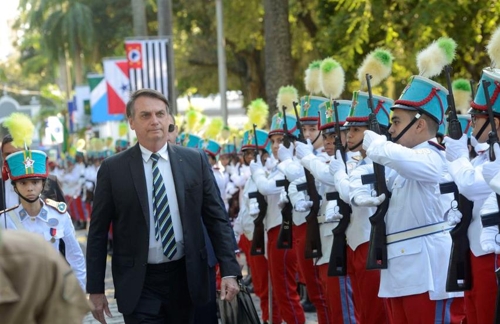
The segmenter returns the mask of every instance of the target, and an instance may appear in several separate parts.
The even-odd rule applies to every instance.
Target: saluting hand
[[[238,293],[240,291],[239,286],[235,278],[231,277],[223,277],[221,281],[221,292],[220,296],[221,300],[223,300],[232,301]]]

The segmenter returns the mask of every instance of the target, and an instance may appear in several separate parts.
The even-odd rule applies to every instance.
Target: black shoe
[[[302,307],[305,313],[310,313],[316,312],[316,309],[313,303],[312,303],[308,300],[304,301],[306,302],[301,302]]]

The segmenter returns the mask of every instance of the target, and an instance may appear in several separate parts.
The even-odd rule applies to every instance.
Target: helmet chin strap
[[[317,140],[318,140],[321,135],[321,132],[318,132],[318,134],[314,140],[312,141],[312,145],[314,145]]]
[[[13,188],[17,195],[24,200],[29,203],[33,203],[39,200],[41,196],[41,192],[35,199],[29,199],[25,197],[18,191],[17,187],[14,182]],[[45,186],[46,181],[44,178],[42,181],[42,188],[46,187]]]
[[[362,146],[363,140],[361,140],[361,141],[357,143],[354,147],[348,149],[351,151],[354,150],[360,146],[361,144]],[[347,148],[347,145],[346,146]]]
[[[473,136],[477,139],[475,140],[478,140],[484,132],[486,128],[489,124],[490,123],[484,123],[482,127],[480,129],[476,135],[477,136]]]
[[[416,122],[420,119],[421,115],[420,113],[417,113],[409,124],[401,131],[399,135],[391,139],[395,144]]]

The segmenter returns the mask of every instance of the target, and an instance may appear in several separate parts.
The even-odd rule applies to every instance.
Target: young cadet
[[[388,265],[387,269],[381,270],[379,297],[388,298],[390,320],[394,323],[432,323],[441,321],[455,323],[460,323],[462,317],[455,315],[453,298],[460,293],[446,293],[445,288],[447,274],[446,263],[450,256],[451,238],[446,231],[450,227],[445,223],[443,206],[439,196],[439,183],[446,172],[446,160],[441,147],[435,139],[439,124],[443,123],[444,113],[447,106],[447,90],[439,84],[423,76],[413,76],[400,97],[392,108],[391,126],[388,130],[394,142],[389,142],[385,136],[366,130],[363,141],[363,148],[370,159],[391,169],[386,175],[388,187],[392,194],[385,220],[386,224]]]
[[[316,180],[322,203],[318,217],[321,242],[322,256],[316,260],[315,264],[318,269],[323,288],[325,292],[330,314],[330,322],[335,323],[358,323],[358,318],[353,300],[351,280],[349,276],[332,277],[328,276],[328,270],[333,240],[332,230],[338,225],[338,218],[328,217],[326,209],[330,206],[334,211],[337,201],[327,201],[327,193],[336,192],[334,178],[330,173],[328,164],[331,156],[335,155],[336,150],[335,141],[336,136],[340,136],[343,143],[345,143],[345,130],[343,126],[351,105],[351,101],[345,100],[338,100],[339,125],[341,130],[341,134],[335,134],[335,128],[336,120],[332,105],[328,100],[319,106],[320,125],[324,146],[324,154],[314,155],[312,145],[297,143],[297,154],[303,167],[310,171]],[[302,178],[295,181],[290,185],[290,197],[295,206],[301,201],[310,203],[303,192],[296,191],[296,185],[306,181]],[[352,165],[353,160],[349,159],[348,164]]]
[[[242,191],[243,198],[237,218],[235,222],[234,229],[236,236],[240,238],[238,242],[245,246],[244,251],[247,263],[251,270],[252,278],[252,282],[255,294],[259,297],[262,314],[262,321],[265,323],[272,323],[277,324],[282,322],[277,301],[280,296],[272,297],[272,319],[269,318],[269,293],[268,276],[269,272],[268,261],[264,255],[253,255],[250,253],[255,225],[254,224],[254,219],[260,212],[256,198],[250,198],[249,194],[258,190],[256,185],[251,176],[247,181]],[[262,164],[266,165],[267,158],[269,157],[270,143],[267,132],[263,130],[257,129],[255,136],[252,130],[247,130],[243,135],[242,145],[241,150],[246,157],[255,157],[255,143],[254,138],[256,136]]]
[[[347,136],[347,148],[352,152],[359,152],[361,156],[354,169],[347,176],[345,164],[340,156],[331,159],[329,167],[330,173],[334,176],[336,188],[342,200],[351,205],[352,212],[350,224],[346,231],[346,235],[348,246],[347,256],[348,266],[348,271],[352,284],[356,310],[359,315],[359,323],[384,323],[388,320],[383,299],[377,298],[380,281],[380,272],[376,270],[366,270],[371,226],[369,219],[376,211],[379,204],[383,201],[385,197],[372,197],[373,184],[362,184],[362,176],[373,173],[373,162],[366,155],[366,151],[362,148],[364,131],[369,129],[369,117],[371,111],[368,105],[368,93],[361,91],[354,91],[351,110],[345,125],[348,129]],[[372,98],[374,111],[381,130],[386,134],[389,126],[389,114],[390,108],[393,104],[393,100],[381,96],[373,95]],[[340,220],[342,215],[336,212],[333,219]]]
[[[268,206],[264,222],[264,226],[266,230],[268,239],[266,247],[273,292],[273,296],[276,296],[281,316],[286,323],[297,323],[301,324],[305,323],[305,315],[300,303],[300,299],[297,290],[296,275],[298,270],[296,253],[293,249],[278,249],[277,244],[280,227],[282,223],[281,207],[278,206],[283,188],[276,186],[276,180],[283,180],[284,176],[275,166],[267,176],[264,167],[259,160],[250,162],[250,168],[253,180],[256,184],[259,192],[266,197]],[[284,116],[279,112],[273,116],[269,136],[271,143],[272,154],[275,160],[278,160],[278,154],[279,144],[281,144],[285,133],[283,127],[284,121],[282,119],[287,118],[287,125],[295,125],[296,119],[289,115]],[[289,134],[294,136],[295,127],[289,128]]]
[[[85,286],[86,276],[85,260],[79,244],[75,236],[75,231],[70,217],[66,210],[66,204],[48,199],[42,200],[40,196],[48,175],[47,166],[47,155],[41,151],[25,149],[25,150],[10,154],[6,159],[9,176],[12,181],[15,191],[21,199],[19,205],[11,208],[0,217],[0,226],[9,229],[17,229],[39,234],[52,244],[55,249],[59,250],[60,241],[64,239],[65,247],[65,257],[73,270],[83,290]]]
[[[446,137],[446,156],[449,162],[449,172],[457,185],[459,192],[473,203],[473,217],[468,229],[468,235],[471,252],[472,290],[465,291],[465,309],[468,323],[492,323],[495,315],[495,298],[490,297],[497,294],[497,285],[494,271],[498,265],[495,253],[495,235],[481,235],[482,227],[480,214],[492,209],[486,206],[484,212],[481,211],[486,200],[492,191],[482,174],[483,165],[489,161],[488,150],[485,146],[491,127],[488,118],[487,106],[485,98],[485,92],[481,81],[473,102],[471,111],[472,137],[476,139],[482,149],[478,151],[478,156],[470,161],[466,134],[457,141]],[[500,100],[492,96],[500,90],[500,74],[497,70],[486,68],[483,72],[481,79],[491,82],[488,89],[495,119],[495,132],[499,135],[500,113]],[[487,228],[484,233],[492,233],[493,228]]]
[[[325,292],[321,284],[318,268],[314,264],[314,260],[305,258],[306,234],[307,229],[306,218],[308,212],[295,210],[292,211],[293,217],[293,226],[292,230],[293,236],[293,248],[297,254],[298,268],[301,275],[301,282],[306,285],[306,299],[302,303],[304,310],[308,312],[308,304],[312,304],[316,310],[319,324],[327,323],[331,323]],[[315,96],[306,96],[301,98],[300,115],[301,126],[305,138],[311,145],[313,151],[320,155],[323,150],[323,142],[319,128],[319,106],[328,99]],[[293,158],[294,144],[290,142],[290,147],[286,148],[283,144],[279,144],[278,155],[280,162],[277,167],[285,176],[291,184],[298,178],[304,178],[304,169],[299,160]],[[288,125],[289,128],[296,127],[296,124]]]

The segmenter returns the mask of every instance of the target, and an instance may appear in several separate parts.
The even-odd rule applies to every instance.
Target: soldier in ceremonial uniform
[[[277,244],[280,227],[282,223],[281,207],[278,205],[283,188],[276,186],[276,180],[284,180],[284,175],[275,167],[275,163],[278,159],[278,149],[283,140],[284,134],[283,124],[286,117],[288,125],[295,125],[296,119],[289,115],[285,116],[280,112],[272,117],[272,124],[269,133],[269,138],[271,142],[272,156],[269,157],[265,164],[271,164],[271,170],[269,174],[266,174],[266,169],[259,159],[250,163],[250,168],[253,180],[256,184],[259,192],[266,197],[268,206],[264,221],[264,225],[268,239],[266,248],[273,291],[273,295],[277,300],[281,316],[286,323],[297,323],[301,324],[305,323],[305,317],[297,290],[296,274],[298,270],[296,253],[293,249],[278,249]],[[292,126],[289,130],[290,135],[295,136],[296,132],[296,128]]]
[[[305,259],[306,234],[307,228],[306,219],[311,203],[302,198],[301,203],[306,204],[306,207],[293,210],[293,240],[295,245],[293,248],[297,255],[298,268],[301,274],[301,281],[306,287],[306,293],[305,300],[301,303],[307,312],[308,306],[311,302],[318,314],[318,323],[322,324],[332,322],[324,288],[321,284],[319,271],[315,264],[314,259]],[[323,149],[323,139],[320,131],[318,127],[319,123],[319,106],[328,99],[325,98],[312,96],[301,97],[300,116],[301,125],[304,136],[308,141],[311,154],[314,156],[313,152],[318,155],[324,156]],[[300,163],[299,159],[293,159],[294,145],[292,142],[288,149],[281,143],[278,150],[278,157],[280,161],[278,168],[286,177],[291,184],[298,179],[303,179],[299,182],[305,183],[304,172],[304,168]],[[289,189],[289,196],[296,187],[291,186]],[[287,124],[290,129],[295,128],[296,124]],[[290,109],[293,107],[286,107]]]
[[[498,290],[496,277],[494,272],[498,266],[496,235],[498,231],[497,227],[482,228],[481,219],[481,214],[487,214],[495,211],[493,205],[484,203],[493,191],[488,184],[491,177],[483,178],[483,165],[489,161],[487,138],[491,129],[484,92],[483,85],[481,81],[473,102],[471,111],[472,137],[479,143],[475,147],[481,147],[475,159],[469,160],[469,152],[467,144],[467,135],[463,135],[458,141],[450,138],[445,138],[446,150],[446,155],[449,162],[449,171],[460,192],[473,203],[472,220],[468,229],[468,235],[471,253],[472,290],[465,292],[465,310],[467,318],[467,323],[472,324],[493,322],[495,314],[495,296]],[[500,92],[500,74],[498,70],[487,68],[483,70],[482,79],[491,82],[488,88],[496,126],[495,132],[499,135],[500,113],[500,100],[492,94]],[[496,196],[492,202],[496,205]]]
[[[329,167],[330,173],[334,176],[336,188],[342,200],[351,205],[352,210],[350,223],[346,231],[346,235],[348,247],[347,252],[347,270],[352,283],[356,310],[359,315],[359,323],[387,323],[387,317],[383,300],[377,297],[380,281],[380,272],[376,270],[366,270],[366,264],[371,226],[368,218],[375,214],[377,207],[385,197],[372,197],[373,184],[362,184],[361,176],[373,173],[373,162],[366,156],[366,152],[362,147],[364,131],[368,129],[369,122],[368,117],[371,111],[368,105],[368,93],[360,91],[354,91],[351,110],[345,125],[348,129],[347,136],[347,146],[350,151],[357,152],[361,154],[355,166],[348,175],[346,171],[346,167],[340,156],[331,159]],[[373,105],[376,112],[376,117],[381,129],[387,131],[389,123],[389,112],[394,100],[385,97],[373,95]],[[332,212],[332,208],[328,208],[326,217],[331,215],[333,219],[340,220],[343,216],[339,213]]]
[[[52,244],[54,248],[58,251],[60,241],[64,240],[66,252],[65,257],[75,273],[81,287],[85,289],[86,274],[85,261],[81,248],[75,236],[75,231],[69,215],[66,211],[66,204],[49,199],[44,200],[39,198],[48,175],[47,168],[47,156],[44,152],[35,150],[23,150],[9,155],[6,160],[9,176],[13,183],[14,189],[21,199],[21,204],[9,207],[0,219],[1,226],[10,229],[23,230],[39,234]]]
[[[381,270],[379,297],[388,298],[390,320],[394,323],[433,323],[437,322],[460,323],[463,318],[463,304],[461,299],[456,304],[453,297],[461,296],[461,293],[448,293],[445,289],[447,273],[446,261],[450,258],[451,239],[447,231],[450,227],[446,222],[442,203],[439,196],[439,185],[446,171],[446,159],[435,137],[439,126],[443,121],[446,108],[448,91],[441,85],[423,76],[413,76],[401,96],[392,108],[391,126],[388,130],[394,142],[389,142],[386,136],[377,134],[368,130],[364,132],[363,146],[368,158],[391,169],[386,175],[388,187],[392,194],[385,219],[386,224],[388,265],[387,269]]]

